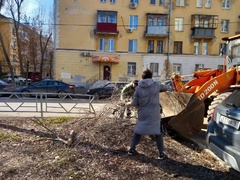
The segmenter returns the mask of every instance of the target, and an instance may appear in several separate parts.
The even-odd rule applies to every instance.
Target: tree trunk
[[[12,81],[14,82],[14,75],[13,68],[11,64],[11,62],[6,50],[4,42],[2,36],[1,31],[0,33],[0,40],[2,47],[3,52],[7,63],[11,74]]]

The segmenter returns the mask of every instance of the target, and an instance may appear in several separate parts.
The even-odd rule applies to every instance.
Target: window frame
[[[128,62],[127,67],[127,75],[130,76],[136,76],[136,62]]]
[[[111,3],[115,4],[116,2],[116,0],[110,0],[110,4]]]
[[[99,50],[101,51],[105,51],[106,49],[106,38],[100,38],[99,41]]]
[[[194,42],[194,53],[195,55],[199,55],[199,51],[200,43],[198,42]]]
[[[148,40],[148,51],[146,52],[150,53],[154,53],[154,40]]]
[[[149,4],[150,2],[150,5],[156,5],[156,0],[150,0]]]
[[[108,52],[114,52],[114,38],[109,38],[108,41]]]
[[[137,51],[137,39],[130,39],[128,42],[128,52],[136,53]]]
[[[166,0],[159,0],[159,6],[165,6],[166,4]]]
[[[180,6],[181,7],[185,6],[185,0],[176,0],[176,6]]]
[[[204,64],[195,64],[195,71],[197,71],[204,68]]]
[[[205,8],[211,8],[212,6],[212,0],[206,0],[205,3]],[[209,5],[208,6],[208,4],[209,4]]]
[[[228,33],[229,31],[230,25],[230,21],[226,19],[222,19],[221,22],[221,27],[220,28],[221,32]],[[225,25],[222,23],[226,22],[226,25]],[[225,27],[224,28],[224,26],[225,26]],[[225,28],[226,28],[226,29],[225,30]]]
[[[202,8],[203,2],[203,0],[196,0],[196,7],[198,8]]]
[[[159,63],[152,63],[154,62],[150,63],[150,69],[152,72],[153,76],[159,76]]]
[[[100,0],[101,3],[106,3],[106,0]]]
[[[182,54],[183,41],[182,43],[182,41],[174,41],[173,54]]]
[[[180,32],[184,31],[184,18],[178,17],[176,17],[175,20],[175,31],[179,31]]]
[[[130,0],[130,3],[134,3],[138,4],[139,3],[138,0]]]
[[[203,42],[202,45],[202,55],[208,55],[208,43],[207,42]]]
[[[130,24],[129,22],[130,26],[129,24],[130,29],[137,29],[138,27],[138,16],[136,15],[130,15],[129,20]]]
[[[231,0],[222,0],[222,9],[230,9],[232,4]],[[229,6],[228,4],[229,2]]]
[[[177,74],[181,75],[182,68],[182,64],[178,63],[173,63],[172,68],[172,74]]]
[[[163,41],[159,41],[161,40],[157,41],[156,53],[159,54],[163,54]]]

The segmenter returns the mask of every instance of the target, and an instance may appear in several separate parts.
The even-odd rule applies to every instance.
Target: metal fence
[[[5,112],[12,113],[10,112],[33,113],[39,113],[41,117],[44,117],[44,114],[48,113],[71,114],[82,114],[91,113],[96,114],[96,113],[92,104],[95,96],[83,94],[74,94],[66,93],[62,94],[54,93],[31,93],[29,97],[25,97],[24,93],[19,93],[15,92],[11,93],[1,93],[0,100],[0,112]]]

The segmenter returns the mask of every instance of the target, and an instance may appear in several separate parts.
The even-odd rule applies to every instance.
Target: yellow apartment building
[[[55,52],[55,78],[68,82],[72,81],[87,82],[94,81],[100,79],[106,79],[114,81],[129,81],[135,79],[140,79],[142,71],[149,67],[153,72],[154,80],[161,81],[168,79],[175,73],[183,75],[188,75],[200,68],[222,68],[223,64],[223,56],[226,54],[227,46],[221,38],[228,36],[232,36],[240,32],[240,15],[239,10],[240,4],[240,0],[80,0],[54,0],[55,14],[54,12],[55,26],[54,44]]]
[[[3,40],[7,54],[8,54],[12,64],[14,73],[17,74],[21,73],[20,72],[20,68],[18,68],[18,56],[17,49],[16,38],[13,34],[12,29],[13,31],[13,23],[12,19],[8,18],[4,16],[0,15],[0,31],[2,35]],[[9,72],[9,69],[2,49],[2,45],[1,44],[0,53],[0,63],[1,73],[5,73]]]
[[[39,35],[37,32],[22,24],[20,26],[19,35],[21,43],[22,50],[21,54],[23,59],[23,68],[25,72],[29,71],[38,72],[40,71],[40,67],[41,55]],[[10,60],[15,75],[19,75],[21,74],[20,70],[20,66],[18,54],[18,49],[17,42],[16,33],[13,22],[13,19],[7,17],[0,14],[0,31],[2,35],[5,48]],[[43,57],[43,70],[42,75],[44,78],[47,74],[51,74],[52,68],[52,55],[53,47],[53,43],[50,39],[46,48],[45,53]],[[1,43],[0,44],[0,75],[10,73],[9,67],[7,63],[6,58],[4,55]],[[41,40],[44,46],[47,40],[48,36],[42,36]]]

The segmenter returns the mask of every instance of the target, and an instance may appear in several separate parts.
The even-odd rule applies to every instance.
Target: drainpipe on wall
[[[167,41],[168,45],[167,52],[166,67],[166,75],[165,79],[167,80],[169,75],[168,73],[169,69],[169,63],[170,49],[170,28],[171,22],[172,8],[172,0],[170,0],[169,8],[169,12],[168,25],[168,43]]]
[[[56,39],[57,35],[56,37],[57,31],[57,7],[58,5],[57,1],[59,0],[54,0],[53,3],[54,18],[53,35],[54,39],[53,40],[54,46],[53,61],[53,79],[56,79],[56,41],[57,41]]]

